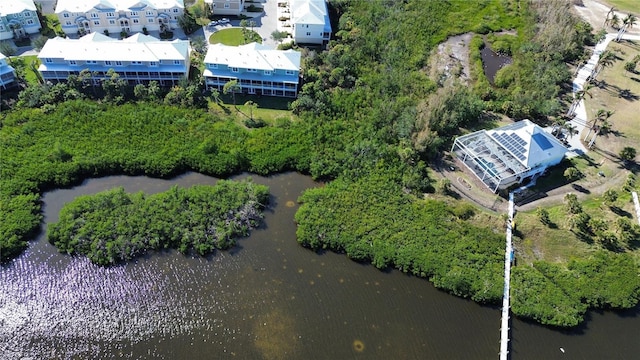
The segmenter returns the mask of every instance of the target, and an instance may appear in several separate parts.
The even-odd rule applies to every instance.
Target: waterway
[[[40,235],[24,254],[0,269],[0,359],[211,359],[215,358],[274,359],[497,359],[499,347],[500,310],[496,307],[483,306],[438,291],[426,281],[395,271],[381,272],[371,266],[354,263],[341,254],[312,252],[296,244],[293,216],[298,207],[296,200],[304,189],[321,185],[302,175],[289,173],[268,177],[251,176],[255,182],[270,186],[272,198],[263,226],[239,241],[236,248],[204,258],[184,256],[173,251],[152,254],[129,264],[106,268],[95,266],[85,259],[61,254]],[[512,324],[512,354],[514,359],[633,358],[640,352],[640,343],[636,339],[640,321],[636,310],[623,313],[592,313],[586,326],[570,332],[562,332],[516,320]],[[86,180],[81,186],[48,192],[43,197],[45,222],[56,221],[60,208],[75,197],[121,186],[128,191],[161,192],[173,185],[214,184],[216,179],[194,173],[189,173],[170,180],[117,176]]]

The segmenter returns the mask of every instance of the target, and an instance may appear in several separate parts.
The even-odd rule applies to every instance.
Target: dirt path
[[[543,207],[548,207],[560,204],[564,201],[564,196],[568,193],[575,193],[580,200],[584,200],[588,197],[601,195],[607,190],[611,188],[620,188],[624,183],[627,178],[629,171],[619,171],[613,176],[594,186],[582,186],[590,191],[588,194],[583,193],[575,189],[571,183],[551,190],[546,192],[547,196],[537,200],[515,207],[520,211],[527,211],[535,209],[540,206]]]
[[[574,9],[578,15],[591,24],[595,31],[603,28],[606,17],[611,7],[610,6],[594,0],[583,0],[583,6],[574,5]],[[635,26],[627,31],[628,34],[636,34],[640,35],[640,26]],[[616,13],[621,20],[629,14],[617,10]],[[609,33],[617,31],[609,27],[607,30]],[[638,10],[640,11],[640,1]]]

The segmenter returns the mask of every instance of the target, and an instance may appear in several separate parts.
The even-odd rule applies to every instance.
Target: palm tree
[[[595,79],[599,72],[606,67],[611,66],[616,59],[616,56],[612,51],[608,50],[604,50],[600,55],[591,75],[591,79]]]
[[[590,131],[595,130],[594,134],[589,143],[588,148],[592,148],[594,144],[598,135],[604,131],[606,133],[607,130],[610,129],[610,124],[608,120],[614,113],[614,111],[602,109],[600,109],[597,113],[591,128],[590,129],[585,138],[586,142]],[[597,124],[598,120],[601,122],[599,126]]]
[[[625,32],[636,24],[638,20],[636,16],[632,14],[628,14],[622,21],[623,23],[622,27],[620,29],[616,38],[616,41],[620,41],[620,40]]]
[[[580,102],[581,101],[588,95],[590,99],[592,96],[591,89],[595,86],[590,82],[588,82],[583,88],[579,90],[574,93],[574,99],[567,113],[567,117],[571,117],[575,114],[575,110]]]
[[[574,137],[572,136],[578,133],[577,128],[570,122],[565,122],[563,126],[564,129],[567,130],[568,134],[569,134],[569,138],[570,138]]]
[[[620,27],[620,18],[617,14],[613,14],[613,16],[609,20],[609,24],[612,28],[617,29],[621,28]]]
[[[604,20],[603,26],[606,26],[607,24],[611,24],[610,21],[610,17],[613,13],[613,16],[616,16],[615,11],[616,11],[615,7],[611,7],[606,15],[605,22]]]

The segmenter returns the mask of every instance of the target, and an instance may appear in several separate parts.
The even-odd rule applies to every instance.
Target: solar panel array
[[[505,148],[516,157],[522,161],[526,160],[526,147],[527,142],[515,133],[507,134],[502,132],[498,133],[495,132],[490,135],[496,140]]]

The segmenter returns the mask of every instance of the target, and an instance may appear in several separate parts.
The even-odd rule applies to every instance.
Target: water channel
[[[107,268],[95,266],[83,258],[60,254],[40,235],[24,254],[0,269],[0,359],[209,359],[226,358],[253,359],[494,359],[498,357],[500,316],[499,308],[483,306],[440,292],[424,280],[393,271],[383,272],[330,252],[319,254],[300,247],[295,240],[294,214],[298,207],[296,200],[304,189],[319,185],[303,175],[289,173],[268,177],[252,176],[255,182],[269,185],[272,196],[264,226],[238,242],[237,248],[205,258],[184,256],[172,251],[152,254],[133,263]],[[633,358],[640,352],[640,342],[636,340],[640,319],[636,310],[623,313],[592,312],[586,326],[570,332],[562,332],[515,320],[512,325],[512,354],[514,359]],[[78,187],[48,192],[43,197],[45,222],[55,221],[63,204],[82,194],[89,194],[119,186],[129,191],[160,192],[174,185],[213,184],[217,179],[189,172],[172,180],[117,176],[88,180]]]

